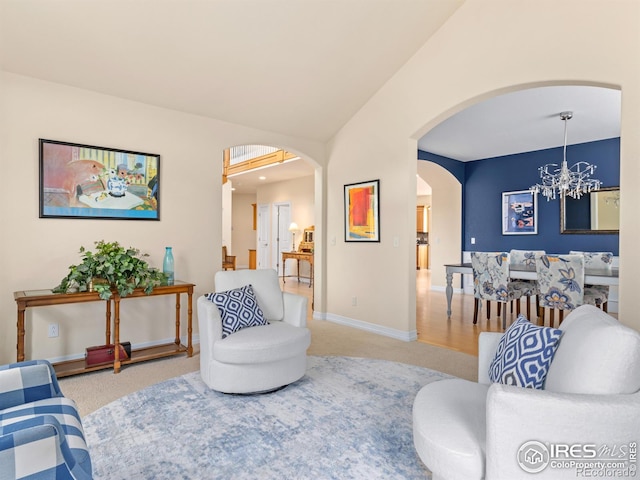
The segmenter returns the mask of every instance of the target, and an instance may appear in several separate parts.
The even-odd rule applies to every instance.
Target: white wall
[[[249,264],[249,249],[256,249],[257,239],[256,230],[253,229],[253,205],[257,202],[255,194],[240,194],[234,193],[232,197],[232,234],[233,232],[232,252],[236,257],[236,264],[238,268],[248,268]]]
[[[228,181],[221,186],[222,193],[221,196],[221,214],[222,218],[221,229],[221,238],[222,246],[226,246],[229,255],[233,254],[233,246],[234,234],[232,226],[233,207],[232,192],[232,181]]]
[[[268,184],[259,188],[256,195],[258,204],[273,204],[279,202],[291,202],[290,220],[298,225],[301,230],[295,235],[296,249],[302,238],[302,229],[315,225],[315,199],[314,176],[311,175],[290,180]],[[301,275],[309,276],[309,265],[304,261],[301,265]],[[295,263],[290,260],[287,263],[287,269],[292,274],[296,273]]]
[[[177,276],[196,283],[198,295],[213,288],[213,275],[220,264],[221,218],[221,150],[235,144],[273,144],[315,161],[319,167],[315,178],[316,268],[316,309],[325,315],[380,327],[385,334],[415,335],[415,208],[417,139],[445,118],[478,101],[519,88],[544,85],[582,83],[622,88],[621,185],[628,206],[640,203],[640,124],[640,2],[599,0],[587,2],[570,0],[482,0],[466,2],[403,68],[325,145],[283,136],[6,73],[0,77],[0,161],[3,183],[0,193],[1,252],[0,303],[0,363],[15,359],[15,306],[11,291],[54,287],[67,272],[67,266],[78,260],[77,249],[103,238],[133,245],[151,254],[151,264],[160,265],[165,244],[175,248]],[[37,141],[39,137],[161,154],[162,158],[161,222],[38,219],[38,162]],[[103,343],[103,306],[95,304],[34,309],[27,314],[27,357],[56,357],[83,352],[86,346]],[[344,184],[380,178],[381,243],[344,243],[343,188]],[[640,317],[636,316],[635,276],[640,269],[640,258],[633,254],[640,227],[635,208],[621,209],[620,260],[621,266],[620,319],[640,330]],[[167,300],[143,299],[135,309],[125,305],[130,316],[122,337],[135,343],[165,336]],[[60,339],[46,339],[46,324],[52,320],[60,322]],[[432,267],[449,259],[433,251]]]
[[[461,218],[462,202],[462,189],[460,184],[454,176],[442,167],[431,162],[419,161],[417,165],[419,175],[432,185],[431,206],[431,225],[429,235],[430,252],[431,289],[444,291],[446,284],[445,264],[461,262],[462,235],[462,222]]]
[[[399,331],[415,330],[415,279],[413,238],[415,206],[416,140],[445,118],[478,101],[516,89],[542,85],[582,83],[622,88],[621,187],[629,206],[640,203],[640,190],[634,187],[640,179],[640,43],[640,3],[633,1],[598,1],[582,2],[570,0],[487,0],[465,2],[449,20],[379,92],[342,128],[329,145],[327,208],[327,288],[326,311],[344,318],[375,323]],[[377,244],[344,243],[342,188],[343,184],[380,178],[381,202],[381,242]],[[640,318],[635,313],[635,276],[640,269],[640,257],[633,255],[633,243],[640,233],[640,224],[633,208],[621,210],[620,257],[621,263],[620,318],[625,323],[640,329]],[[437,253],[434,245],[432,268],[442,263],[446,256]],[[358,296],[358,306],[352,306],[353,296]],[[433,209],[438,201],[434,192]]]
[[[425,195],[421,196],[417,196],[417,199],[416,204],[420,206],[430,206],[432,201],[432,195]],[[421,164],[418,164],[418,171],[420,171],[419,166]]]
[[[67,274],[69,265],[79,261],[79,246],[92,247],[95,240],[115,240],[149,253],[151,265],[161,266],[165,245],[173,246],[177,278],[196,283],[196,296],[213,289],[213,275],[221,266],[221,195],[222,151],[231,145],[261,143],[280,146],[323,164],[324,146],[319,144],[142,104],[61,85],[3,72],[0,77],[0,162],[4,187],[0,190],[1,260],[0,293],[0,364],[16,360],[16,307],[12,293],[19,290],[52,288]],[[38,138],[42,138],[161,154],[160,222],[38,218]],[[27,313],[26,358],[56,358],[84,353],[85,347],[104,343],[104,304],[94,303],[30,309]],[[172,337],[173,299],[165,296],[122,303],[122,339],[136,343],[149,342]],[[60,338],[47,339],[47,324],[54,321],[60,324]]]

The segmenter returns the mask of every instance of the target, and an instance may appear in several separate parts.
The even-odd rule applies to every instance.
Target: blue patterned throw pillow
[[[258,304],[251,284],[246,286],[231,290],[206,294],[205,297],[216,305],[220,314],[222,322],[222,339],[244,328],[269,324]]]
[[[489,367],[489,377],[492,382],[529,388],[542,389],[547,373],[563,332],[555,328],[535,326],[521,314],[516,321],[510,326],[502,337],[498,345],[495,356]]]

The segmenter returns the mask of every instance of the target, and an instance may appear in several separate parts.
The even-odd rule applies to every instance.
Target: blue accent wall
[[[619,252],[619,234],[560,234],[560,208],[559,199],[548,201],[542,195],[538,195],[538,233],[534,235],[502,235],[501,205],[503,192],[525,190],[539,182],[538,168],[547,163],[562,163],[562,147],[550,149],[466,162],[461,162],[418,150],[418,159],[432,161],[449,170],[462,183],[462,249],[469,251],[507,251],[511,249],[540,249],[552,253],[566,253],[570,250],[601,251],[611,251],[617,256]],[[569,166],[578,161],[586,161],[597,166],[594,176],[602,181],[602,187],[620,186],[620,138],[605,140],[567,146],[567,157]],[[475,246],[470,243],[473,236],[476,240]]]
[[[441,166],[453,174],[458,181],[464,186],[465,182],[465,162],[455,160],[445,157],[420,150],[418,150],[418,159],[430,161]]]

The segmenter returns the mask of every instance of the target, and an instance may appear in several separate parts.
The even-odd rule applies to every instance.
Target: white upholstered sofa
[[[587,462],[593,458],[593,450],[604,446],[614,450],[607,454],[615,461],[629,459],[629,455],[640,442],[640,333],[624,326],[612,317],[592,306],[584,305],[572,312],[559,327],[564,332],[551,362],[543,389],[525,388],[489,382],[488,371],[502,333],[481,333],[479,340],[478,383],[457,379],[447,379],[427,385],[420,390],[414,402],[413,413],[414,445],[421,459],[432,472],[434,480],[512,479],[527,478],[538,480],[549,479],[577,478],[576,468],[561,468],[563,461]],[[547,448],[548,457],[526,463],[527,449],[534,455],[543,454]],[[540,472],[528,473],[524,468],[540,467]],[[572,452],[563,451],[566,445],[574,446]],[[587,473],[598,476],[599,469]]]
[[[310,344],[310,330],[306,328],[307,298],[302,296],[281,291],[277,273],[271,269],[255,270],[220,271],[215,274],[215,291],[221,292],[251,285],[260,308],[269,324],[244,328],[223,338],[221,318],[217,306],[204,296],[198,297],[197,306],[200,340],[200,366],[202,379],[212,389],[226,393],[252,393],[270,391],[289,384],[301,378],[306,373],[306,352]]]

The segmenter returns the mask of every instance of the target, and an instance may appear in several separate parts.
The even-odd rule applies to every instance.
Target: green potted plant
[[[93,252],[81,247],[80,252],[82,259],[82,263],[70,266],[68,275],[62,279],[61,283],[53,289],[54,293],[97,291],[101,299],[108,300],[112,295],[112,290],[117,291],[120,296],[124,297],[131,293],[137,288],[143,288],[146,294],[150,294],[154,287],[167,284],[167,275],[155,268],[150,267],[143,257],[147,257],[147,254],[141,254],[139,250],[131,247],[127,249],[123,248],[118,242],[106,242],[102,240],[95,242],[97,251]]]

